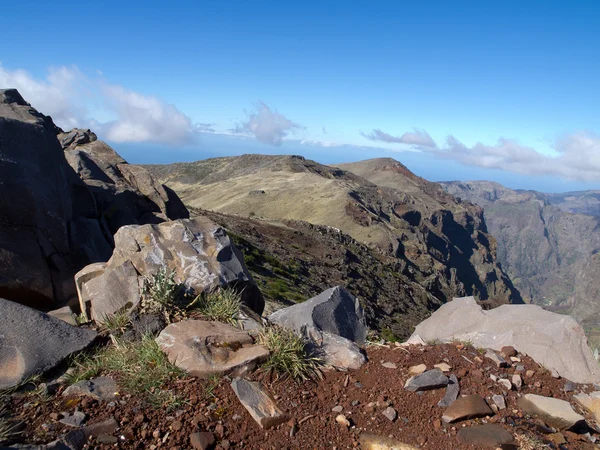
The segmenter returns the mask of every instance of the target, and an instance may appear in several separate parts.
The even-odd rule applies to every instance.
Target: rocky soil
[[[36,391],[16,394],[12,400],[11,409],[26,425],[19,440],[26,442],[49,442],[74,428],[60,422],[64,417],[82,413],[83,425],[103,423],[87,441],[86,448],[105,449],[113,448],[136,449],[242,448],[247,449],[323,449],[370,448],[360,436],[366,433],[392,438],[416,448],[441,450],[491,448],[504,429],[522,444],[501,448],[548,448],[581,449],[596,448],[593,443],[600,435],[597,425],[586,413],[588,425],[578,425],[574,431],[553,429],[544,418],[525,414],[518,404],[519,397],[530,393],[571,401],[575,391],[591,392],[593,385],[576,385],[563,379],[553,378],[548,371],[522,354],[507,368],[499,368],[479,350],[461,343],[425,346],[373,345],[367,348],[368,362],[360,370],[344,372],[336,371],[325,372],[323,380],[298,384],[291,380],[276,381],[260,372],[253,374],[252,379],[261,380],[288,418],[282,424],[270,429],[261,429],[235,395],[227,377],[203,381],[183,376],[168,387],[183,400],[170,410],[154,409],[119,389],[115,399],[101,401],[85,397],[62,396],[63,386],[55,395],[45,396]],[[444,388],[415,392],[404,389],[411,370],[433,369],[435,364],[448,364],[446,375],[454,374],[459,381],[461,395],[478,395],[495,411],[479,417],[448,424],[441,419],[447,409],[437,405],[446,393]],[[469,430],[484,424],[497,424],[500,428],[486,429],[486,441],[477,440],[475,445],[468,444]],[[214,447],[199,446],[195,432],[214,438]],[[509,388],[501,384],[512,379],[516,373],[522,381],[522,386]],[[496,404],[492,396],[501,396],[507,407],[499,410]],[[526,447],[533,442],[537,447]]]

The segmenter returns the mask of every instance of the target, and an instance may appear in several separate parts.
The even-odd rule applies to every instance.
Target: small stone
[[[511,356],[510,359],[513,362],[521,362],[521,358],[513,356]]]
[[[397,365],[395,363],[391,362],[384,362],[382,365],[383,367],[391,369],[397,369]]]
[[[339,414],[335,419],[337,423],[347,428],[351,425],[349,421],[344,414]]]
[[[248,381],[242,378],[235,378],[231,384],[232,388],[240,401],[257,423],[264,429],[269,429],[289,420],[289,416],[281,410],[270,395],[260,383]]]
[[[435,364],[434,367],[442,371],[443,372],[448,372],[453,368],[450,365],[444,362],[444,363]]]
[[[510,390],[512,389],[512,385],[510,381],[506,379],[498,379],[498,384],[502,385],[504,387],[508,390]]]
[[[503,346],[501,349],[501,354],[505,357],[507,358],[514,357],[518,354],[517,353],[516,349],[512,346]]]
[[[152,434],[152,435],[155,439],[159,439],[160,438],[162,434],[160,430],[159,429],[155,429]]]
[[[527,370],[525,374],[526,379],[527,378],[530,378],[534,376],[535,372],[532,370]]]
[[[395,409],[391,407],[387,407],[382,413],[386,418],[392,422],[394,422],[395,421],[397,417],[397,413]]]
[[[575,391],[577,385],[574,383],[568,380],[567,380],[564,387],[564,391],[567,392],[571,392]]]
[[[230,441],[228,440],[222,440],[220,443],[221,448],[224,450],[228,450],[231,446]]]
[[[443,407],[448,407],[457,399],[460,392],[460,388],[458,378],[453,373],[449,378],[449,382],[447,386],[445,396],[438,402],[438,406]]]
[[[488,416],[493,414],[493,412],[482,397],[475,395],[469,395],[464,397],[460,397],[447,408],[442,417],[442,420],[447,423],[453,423],[458,421]]]
[[[555,433],[553,433],[546,436],[550,441],[557,445],[562,445],[567,443],[567,442],[563,434],[559,432]]]
[[[86,417],[85,413],[76,410],[73,414],[70,415],[66,414],[65,415],[59,422],[65,425],[73,427],[77,427],[81,426],[81,425],[86,418]]]
[[[413,366],[408,369],[409,375],[416,375],[421,374],[426,371],[426,367],[427,368],[425,364],[418,364],[420,365]]]
[[[517,365],[515,369],[516,372],[524,372],[525,370],[525,366],[523,365]]]
[[[499,410],[501,410],[506,409],[506,405],[504,396],[500,395],[493,395],[492,398],[493,403],[497,406]]]
[[[339,406],[336,406],[332,408],[332,412],[337,413],[341,413],[343,411],[343,407],[341,405],[337,405]]]
[[[418,450],[418,448],[401,442],[389,437],[376,435],[369,433],[361,433],[359,438],[360,448],[363,450]]]
[[[351,406],[358,406],[360,403],[360,401],[358,400],[354,400],[351,402]]]
[[[493,361],[496,365],[498,367],[507,367],[508,365],[507,361],[501,356],[497,354],[497,353],[490,349],[488,349],[485,354],[484,356],[489,359]]]
[[[55,421],[59,420],[62,416],[61,414],[54,412],[49,415],[51,419]]]
[[[449,382],[449,380],[440,370],[436,369],[434,370],[430,370],[414,376],[408,379],[405,384],[405,389],[414,392],[435,389],[447,386]]]
[[[460,379],[461,379],[467,376],[468,372],[469,371],[465,368],[459,368],[456,372],[456,376]]]
[[[171,429],[174,431],[179,431],[182,429],[183,425],[181,421],[177,420],[171,423]]]
[[[190,435],[190,442],[191,446],[195,449],[204,450],[208,450],[215,442],[215,438],[213,434],[209,432],[197,432]]]
[[[512,384],[514,385],[516,389],[520,389],[522,386],[522,379],[520,375],[518,374],[513,374],[512,377]]]
[[[496,375],[492,374],[490,374],[490,379],[495,382],[499,379],[498,378]]]

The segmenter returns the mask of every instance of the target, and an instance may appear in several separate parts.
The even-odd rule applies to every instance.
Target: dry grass
[[[239,318],[240,309],[242,305],[241,298],[241,294],[232,289],[224,289],[220,288],[213,292],[200,294],[195,299],[188,307],[189,312],[200,314],[205,319],[237,325]]]
[[[515,439],[518,445],[520,450],[544,450],[550,448],[538,439],[522,434],[515,435]]]

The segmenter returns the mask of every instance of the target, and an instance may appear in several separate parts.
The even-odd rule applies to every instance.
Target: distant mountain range
[[[599,191],[587,191],[558,194],[547,194],[534,191],[513,190],[496,183],[485,181],[454,182],[441,183],[445,190],[455,196],[483,207],[488,230],[498,240],[498,259],[525,299],[551,309],[569,313],[582,323],[589,333],[596,333],[600,327],[600,228]]]
[[[144,167],[175,191],[189,207],[273,222],[301,221],[338,230],[371,249],[372,255],[383,262],[368,299],[356,289],[357,294],[369,303],[367,310],[374,328],[389,328],[396,336],[404,336],[422,316],[453,297],[470,295],[499,302],[522,302],[521,296],[495,261],[496,241],[487,232],[482,209],[474,204],[459,202],[440,187],[417,176],[394,159],[378,159],[337,167],[323,165],[298,156],[243,155],[238,157],[217,158],[194,162]],[[362,283],[363,276],[356,271],[342,275],[350,286]],[[345,245],[346,262],[358,258],[355,246],[349,239]],[[244,239],[256,246],[263,245],[254,237],[246,235]],[[385,283],[385,287],[378,291],[376,283]],[[326,259],[315,263],[325,265],[330,264]],[[273,241],[271,237],[268,250],[272,253]],[[287,241],[286,246],[303,245]],[[333,249],[324,254],[341,252]],[[364,254],[359,260],[366,261]]]

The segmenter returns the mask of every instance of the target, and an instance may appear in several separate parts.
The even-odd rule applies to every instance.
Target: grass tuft
[[[203,293],[197,296],[188,308],[207,319],[237,325],[239,318],[240,309],[242,305],[241,298],[241,294],[232,289],[220,288],[213,292],[207,293]]]
[[[113,375],[123,390],[133,395],[138,395],[147,400],[150,405],[163,408],[176,407],[181,401],[172,392],[162,389],[168,383],[183,375],[183,371],[170,363],[152,336],[143,336],[140,341],[130,342],[123,342],[116,339],[116,345],[108,347],[94,354],[81,353],[73,361],[75,372],[71,374],[68,380],[70,384],[95,377],[103,373]]]
[[[291,330],[276,326],[264,327],[258,336],[258,342],[268,348],[271,354],[269,358],[261,368],[266,371],[277,374],[277,376],[287,377],[291,377],[297,381],[303,381],[318,378],[322,378],[322,374],[320,370],[322,363],[321,359],[311,354],[307,351],[306,344],[303,338]]]
[[[100,326],[101,330],[113,333],[119,332],[120,333],[124,332],[129,325],[130,321],[129,315],[125,311],[121,311],[111,315],[104,316],[104,317]]]
[[[519,450],[543,450],[549,448],[539,439],[522,434],[515,434],[515,441],[517,442]]]

